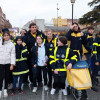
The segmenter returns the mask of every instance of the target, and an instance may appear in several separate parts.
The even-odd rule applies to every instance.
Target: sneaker
[[[51,95],[54,95],[56,90],[57,89],[52,88],[51,91]]]
[[[0,93],[0,97],[1,99],[2,92],[1,90]]]
[[[23,90],[20,88],[18,88],[18,92],[21,94],[24,94]]]
[[[4,97],[7,97],[8,96],[7,89],[4,89]]]
[[[12,89],[12,91],[10,95],[13,95],[11,96],[15,95],[16,91],[16,89]]]
[[[12,83],[8,85],[8,89],[12,89],[13,85]]]
[[[37,91],[37,87],[34,87],[32,91],[32,92],[36,92]]]
[[[67,90],[66,89],[62,89],[63,95],[67,95]]]
[[[48,89],[47,85],[45,85],[44,88],[45,91],[49,90]]]

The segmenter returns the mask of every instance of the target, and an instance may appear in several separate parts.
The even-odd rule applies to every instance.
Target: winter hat
[[[16,37],[16,41],[17,43],[18,39],[21,39],[23,42],[23,37],[22,36],[18,36]]]
[[[7,28],[3,28],[5,29],[2,29],[3,34],[5,31],[9,32],[9,29]]]

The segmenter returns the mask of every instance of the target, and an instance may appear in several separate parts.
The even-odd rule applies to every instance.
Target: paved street
[[[46,90],[45,92],[43,88],[38,88],[38,89],[37,93],[32,93],[28,86],[24,86],[24,94],[20,95],[21,94],[17,94],[13,96],[10,96],[10,95],[6,98],[1,98],[0,100],[74,100],[73,96],[71,95],[67,96],[63,96],[61,92],[62,91],[57,91],[55,95],[51,96],[53,95],[50,95],[50,90],[46,92]],[[86,91],[88,92],[88,100],[100,100],[100,92],[97,93],[91,90]],[[97,87],[100,89],[100,86]],[[10,94],[10,91],[9,92]]]

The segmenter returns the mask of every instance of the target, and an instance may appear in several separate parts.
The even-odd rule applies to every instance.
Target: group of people
[[[22,85],[23,83],[28,82],[29,82],[31,87],[32,87],[32,92],[37,92],[38,86],[43,86],[45,91],[47,91],[49,87],[53,87],[52,88],[50,92],[52,95],[56,93],[55,92],[57,88],[62,89],[62,91],[63,95],[67,95],[66,82],[67,78],[66,77],[67,70],[71,70],[73,65],[78,61],[81,59],[87,60],[88,64],[91,65],[89,61],[90,61],[91,56],[92,58],[93,56],[94,66],[93,70],[90,68],[90,73],[92,72],[91,76],[93,85],[92,89],[97,92],[99,91],[95,87],[95,82],[97,82],[96,73],[97,75],[98,70],[100,70],[99,65],[100,59],[100,55],[99,51],[100,47],[100,32],[99,32],[94,40],[93,35],[94,29],[93,27],[89,27],[87,32],[85,33],[81,32],[79,25],[77,23],[73,23],[70,30],[66,34],[65,36],[55,36],[50,29],[47,31],[46,35],[41,32],[37,29],[37,25],[35,23],[31,23],[29,26],[29,31],[28,31],[24,29],[21,31],[21,36],[17,36],[15,40],[12,42],[10,37],[10,33],[8,29],[3,29],[2,32],[2,36],[0,36],[0,87],[0,98],[1,98],[3,82],[4,79],[5,83],[4,92],[4,97],[7,97],[8,95],[7,91],[9,84],[13,84],[12,88],[11,93],[10,95],[14,95],[17,91],[21,94],[23,94]],[[86,90],[81,90],[84,95],[81,100],[87,99],[87,95]],[[18,86],[15,85],[18,83]],[[19,82],[18,80],[19,77]]]

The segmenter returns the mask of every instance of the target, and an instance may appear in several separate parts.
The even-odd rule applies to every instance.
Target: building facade
[[[10,22],[8,22],[10,21],[6,19],[6,16],[3,12],[1,6],[0,9],[0,30],[1,32],[3,28],[12,28],[12,26]]]
[[[63,26],[67,26],[67,19],[62,19],[60,15],[57,20],[57,18],[53,18],[53,20],[54,26],[63,27]]]

